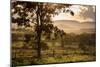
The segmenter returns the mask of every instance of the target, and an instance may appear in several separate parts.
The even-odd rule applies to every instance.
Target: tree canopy
[[[70,12],[71,15],[74,16],[73,10],[72,12],[70,9],[65,10],[67,9],[65,8],[68,8],[72,5],[70,4],[63,4],[51,3],[35,2],[28,2],[24,1],[26,2],[22,1],[24,2],[18,1],[14,2],[12,2],[11,12],[12,16],[12,23],[16,23],[19,25],[17,26],[22,26],[24,25],[25,27],[29,27],[32,25],[29,23],[33,23],[34,24],[34,28],[36,33],[36,38],[38,47],[37,48],[38,57],[40,57],[41,53],[41,37],[42,33],[45,33],[48,37],[49,38],[50,38],[50,34],[53,33],[55,37],[56,38],[58,34],[59,33],[61,37],[66,33],[64,31],[59,29],[51,23],[53,23],[53,22],[51,18],[51,17],[55,17],[54,16],[59,14],[61,11],[66,12]]]

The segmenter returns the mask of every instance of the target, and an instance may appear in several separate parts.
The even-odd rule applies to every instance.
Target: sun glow
[[[74,5],[69,8],[69,9],[73,11],[75,15],[73,16],[70,15],[70,13],[65,13],[61,12],[60,14],[55,16],[56,17],[52,17],[53,22],[54,21],[59,20],[75,20],[79,22],[92,21],[94,20],[90,18],[88,18],[84,19],[81,15],[80,17],[81,12],[89,11],[87,10],[89,9],[85,6],[78,5]]]
[[[81,7],[77,5],[74,5],[69,8],[69,9],[73,11],[75,14],[74,16],[71,16],[70,13],[61,13],[58,15],[52,18],[54,20],[68,20],[75,19],[76,16],[79,15],[80,11],[81,13]]]

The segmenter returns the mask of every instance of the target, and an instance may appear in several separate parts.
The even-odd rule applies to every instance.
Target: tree
[[[30,21],[32,23],[34,23],[34,24],[36,35],[35,40],[36,38],[37,44],[36,43],[37,47],[37,56],[40,60],[41,56],[41,37],[42,33],[45,33],[49,35],[50,37],[50,35],[54,29],[55,28],[52,23],[53,23],[51,19],[51,17],[57,15],[63,10],[63,12],[71,12],[69,13],[73,16],[74,14],[71,10],[67,9],[69,10],[64,9],[72,5],[68,4],[57,4],[49,3],[35,2],[27,2],[15,1],[17,2],[12,2],[12,13],[11,11],[12,17],[12,21],[13,23],[17,23],[19,25],[17,26],[22,26],[24,25],[26,27],[32,26],[30,25]],[[16,15],[18,16],[14,17],[15,13]]]

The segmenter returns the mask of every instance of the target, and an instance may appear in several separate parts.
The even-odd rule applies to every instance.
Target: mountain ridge
[[[85,22],[81,23],[77,21],[73,20],[57,20],[56,22],[55,20],[53,24],[55,24],[53,25],[58,27],[58,28],[63,30],[67,33],[79,33],[82,32],[80,33],[86,32],[87,33],[91,33],[95,32],[95,24],[97,23],[93,22]]]

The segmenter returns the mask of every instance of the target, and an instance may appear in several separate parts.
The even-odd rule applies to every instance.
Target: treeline
[[[53,42],[55,41],[60,43],[62,47],[67,46],[65,45],[79,44],[80,47],[83,47],[84,45],[93,46],[95,47],[96,39],[96,34],[94,33],[87,33],[77,34],[72,33],[68,34],[64,34],[66,35],[56,37],[56,39],[53,35],[50,39],[50,36],[48,39],[46,35],[42,35],[43,40],[41,39],[42,40],[41,43],[42,44],[46,44],[42,46],[46,46],[48,45],[44,42],[48,41]],[[32,33],[30,34],[25,33],[27,34],[24,33],[24,35],[20,33],[14,34],[16,33],[12,33],[12,41],[18,41],[27,42],[27,46],[30,41],[31,43],[35,42],[35,38],[36,40],[35,35],[35,34]],[[58,34],[59,34],[59,33],[58,32]]]
[[[95,46],[96,36],[96,34],[94,33],[89,34],[91,33],[83,33],[78,35],[74,34],[66,34],[65,39],[64,39],[67,45],[68,44],[72,44],[74,42],[79,42],[79,44],[84,45],[85,44],[86,45]]]

